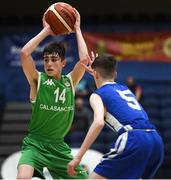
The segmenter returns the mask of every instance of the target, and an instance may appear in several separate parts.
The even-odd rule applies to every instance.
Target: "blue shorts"
[[[134,130],[123,133],[119,136],[116,142],[112,147],[109,153],[105,154],[102,159],[102,161],[98,164],[94,170],[94,172],[108,179],[137,179],[141,178],[146,179],[152,178],[161,164],[163,160],[164,152],[164,147],[163,142],[156,130]]]

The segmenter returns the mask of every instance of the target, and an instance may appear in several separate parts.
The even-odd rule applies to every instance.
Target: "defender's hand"
[[[77,167],[80,163],[81,159],[75,157],[72,161],[69,162],[67,167],[67,171],[69,175],[73,176],[77,175],[77,172],[75,171],[76,165]]]
[[[91,66],[94,61],[97,56],[98,58],[98,54],[96,52],[96,56],[92,50],[91,52],[91,59],[88,55],[87,58],[88,63],[86,64],[81,62],[81,64],[85,69],[85,70],[93,76],[93,70]]]

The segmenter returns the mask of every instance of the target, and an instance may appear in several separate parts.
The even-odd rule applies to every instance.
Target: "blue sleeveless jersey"
[[[106,114],[105,123],[110,126],[113,130],[117,131],[119,136],[116,141],[111,144],[110,149],[108,153],[104,155],[101,161],[94,170],[94,172],[108,179],[152,179],[157,170],[163,161],[164,149],[163,143],[161,138],[155,129],[155,128],[149,121],[149,119],[146,113],[142,107],[138,102],[134,94],[129,90],[127,86],[123,85],[113,82],[114,83],[108,82],[95,91],[101,98],[105,107],[107,112]]]
[[[118,132],[122,127],[127,126],[129,127],[129,125],[134,129],[154,129],[155,127],[149,121],[148,115],[146,113],[143,108],[138,102],[136,99],[135,95],[129,90],[127,86],[117,83],[113,82],[110,82],[106,83],[94,92],[100,96],[106,109],[107,113],[105,121],[107,125],[108,125],[113,129]]]

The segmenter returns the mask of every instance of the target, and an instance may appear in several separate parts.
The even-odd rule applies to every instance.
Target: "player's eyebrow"
[[[45,58],[49,58],[47,57],[52,58],[60,58],[58,53],[54,54],[47,54],[42,57]]]

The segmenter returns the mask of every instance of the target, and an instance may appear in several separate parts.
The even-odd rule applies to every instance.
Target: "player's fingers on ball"
[[[76,9],[74,8],[72,9],[75,11],[73,11],[76,17],[78,17],[78,13]]]
[[[73,8],[76,15],[79,15],[79,13],[76,8]]]

